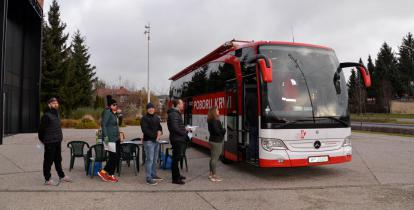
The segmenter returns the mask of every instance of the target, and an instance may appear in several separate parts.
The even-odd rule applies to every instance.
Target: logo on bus
[[[315,141],[314,143],[314,147],[315,149],[319,149],[321,146],[321,142],[319,141]]]
[[[300,138],[303,139],[304,139],[307,133],[305,130],[301,130],[300,134]]]

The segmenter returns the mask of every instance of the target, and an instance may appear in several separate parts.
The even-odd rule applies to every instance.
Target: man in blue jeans
[[[148,103],[146,109],[147,107],[147,113],[141,120],[141,128],[144,135],[143,142],[144,140],[144,150],[146,155],[145,164],[146,176],[146,180],[147,184],[152,185],[156,185],[158,181],[162,181],[163,179],[157,176],[156,169],[158,158],[160,146],[158,142],[162,134],[162,127],[160,123],[160,119],[159,116],[155,115],[155,108],[152,103]]]

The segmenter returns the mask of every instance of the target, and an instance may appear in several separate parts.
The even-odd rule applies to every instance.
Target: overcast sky
[[[292,28],[295,37],[294,41],[328,46],[334,49],[340,61],[357,61],[361,56],[365,63],[369,53],[375,58],[384,40],[396,51],[403,37],[409,32],[414,32],[414,1],[407,0],[381,1],[371,0],[367,1],[297,0],[233,0],[84,0],[58,0],[61,10],[61,20],[67,24],[66,31],[72,35],[77,28],[86,38],[87,44],[92,55],[90,62],[97,67],[97,76],[111,84],[119,84],[119,78],[139,88],[146,86],[147,64],[147,42],[144,32],[144,25],[151,22],[150,63],[150,87],[157,92],[167,93],[170,83],[168,78],[216,48],[223,43],[231,39],[250,40],[292,41]],[[49,10],[52,0],[45,0],[45,13]]]

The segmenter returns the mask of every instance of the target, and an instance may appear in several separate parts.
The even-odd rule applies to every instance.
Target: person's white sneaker
[[[44,185],[54,186],[58,186],[59,184],[59,182],[57,182],[52,179],[49,180],[44,182]]]
[[[212,181],[216,182],[220,182],[223,180],[221,178],[217,176],[213,176],[212,178],[213,180]]]
[[[65,177],[59,179],[59,182],[73,182],[73,181],[69,176],[65,176]]]

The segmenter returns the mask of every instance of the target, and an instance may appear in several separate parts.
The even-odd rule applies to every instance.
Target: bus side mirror
[[[358,67],[357,67],[360,72],[360,73],[362,76],[364,83],[365,87],[367,87],[367,88],[371,86],[371,78],[368,70],[362,65]]]
[[[270,59],[265,56],[261,54],[259,54],[254,57],[250,59],[247,63],[256,63],[257,61],[257,64],[260,69],[262,76],[263,82],[268,83],[272,82],[272,63]]]
[[[272,63],[270,59],[268,59],[268,65],[266,65],[266,63],[265,59],[259,59],[258,62],[260,70],[261,70],[262,78],[265,83],[269,83],[272,82]]]
[[[337,73],[338,73],[342,71],[342,68],[355,67],[359,70],[364,82],[364,86],[366,87],[370,87],[371,85],[371,78],[369,72],[365,67],[365,66],[359,63],[345,62],[347,63],[340,63],[339,68],[338,66]]]

